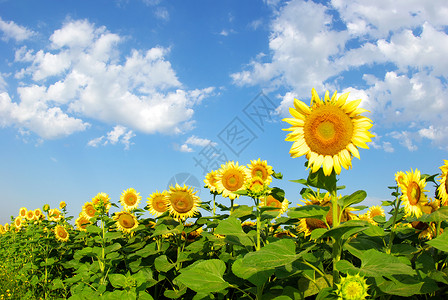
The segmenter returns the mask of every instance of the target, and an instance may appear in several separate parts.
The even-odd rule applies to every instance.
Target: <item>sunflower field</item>
[[[141,194],[131,187],[123,191],[119,200],[114,202],[107,193],[99,193],[83,205],[78,217],[69,216],[67,203],[61,202],[59,207],[21,208],[17,217],[12,217],[11,222],[0,226],[0,299],[252,299],[447,299],[448,295],[448,223],[448,160],[440,167],[441,173],[432,175],[423,174],[418,170],[398,171],[390,188],[391,198],[380,205],[369,207],[361,205],[367,194],[361,190],[344,196],[344,186],[336,185],[342,168],[350,170],[353,157],[360,158],[358,148],[366,148],[373,136],[369,131],[373,122],[360,114],[367,111],[359,107],[361,100],[347,101],[348,94],[330,96],[328,91],[322,100],[313,88],[310,106],[295,98],[290,117],[283,120],[291,125],[286,141],[293,142],[290,152],[292,157],[305,156],[308,178],[290,180],[299,185],[300,194],[286,197],[284,191],[276,186],[283,178],[268,162],[259,158],[247,164],[229,161],[206,175],[204,183],[210,194],[201,200],[193,187],[176,185],[163,192],[155,191],[149,195],[144,206]],[[434,184],[435,194],[432,198],[428,196],[427,184]]]

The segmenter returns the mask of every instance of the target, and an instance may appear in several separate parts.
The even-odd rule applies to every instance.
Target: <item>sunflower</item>
[[[221,192],[223,197],[227,197],[233,200],[234,199],[239,197],[239,195],[232,193],[244,189],[244,184],[249,176],[248,169],[244,166],[239,166],[238,162],[229,161],[219,169],[218,181],[217,182],[218,191]]]
[[[213,170],[207,174],[204,180],[205,186],[207,188],[209,188],[210,192],[215,193],[217,192],[217,185],[218,177],[219,173],[218,170]]]
[[[367,293],[369,285],[366,284],[366,279],[358,274],[354,276],[347,274],[347,276],[341,278],[341,282],[337,285],[336,283],[338,299],[349,300],[363,300],[370,295]]]
[[[44,212],[48,212],[50,208],[50,205],[48,204],[44,204],[43,209]]]
[[[91,203],[97,208],[104,207],[106,213],[110,208],[111,206],[110,199],[109,195],[103,192],[101,192],[96,195],[96,196],[92,198],[92,202]]]
[[[273,167],[268,165],[266,160],[261,161],[260,157],[258,160],[251,160],[251,164],[248,164],[249,174],[250,172],[251,177],[253,177],[257,176],[262,178],[266,185],[269,185],[272,181],[272,176],[270,176],[274,173],[272,168]]]
[[[82,212],[78,215],[80,216],[75,220],[75,224],[78,230],[82,231],[86,231],[86,227],[90,224],[92,224],[92,223],[89,219],[84,216]]]
[[[313,87],[310,107],[300,100],[294,99],[294,104],[295,108],[290,108],[290,112],[293,118],[285,118],[284,121],[292,125],[290,128],[283,130],[293,131],[287,135],[286,141],[290,141],[294,142],[290,150],[291,157],[299,157],[305,155],[308,160],[308,166],[313,173],[318,171],[322,165],[325,176],[331,175],[333,168],[337,175],[341,173],[341,166],[348,170],[351,166],[352,156],[360,158],[358,148],[368,148],[366,143],[371,141],[372,134],[368,131],[372,126],[371,120],[359,114],[368,111],[357,106],[361,103],[361,99],[349,102],[346,101],[348,97],[348,93],[343,94],[336,100],[336,91],[330,99],[328,90],[326,94],[323,102]]]
[[[288,208],[289,204],[289,200],[285,199],[281,202],[273,197],[272,195],[267,195],[269,196],[264,197],[260,203],[260,206],[273,207],[274,207],[278,208],[271,211],[275,211],[279,212],[279,216],[286,212]]]
[[[161,193],[157,191],[156,192],[150,195],[147,199],[148,199],[147,203],[150,213],[156,216],[159,216],[168,210],[168,205],[167,207],[168,201],[167,197],[169,192],[165,191]]]
[[[85,218],[90,220],[91,218],[95,217],[96,213],[96,210],[94,206],[91,202],[87,202],[83,205],[82,209],[82,213]]]
[[[365,215],[367,221],[374,225],[377,225],[377,222],[376,222],[372,219],[376,216],[385,216],[384,209],[380,206],[371,206],[368,210]],[[360,219],[362,219],[361,217]]]
[[[18,230],[23,226],[22,216],[21,218],[21,216],[17,216],[14,220],[14,225],[17,231]],[[5,227],[6,229],[6,224]]]
[[[54,231],[56,239],[62,242],[67,242],[69,238],[69,234],[66,228],[60,225],[56,225],[54,229]]]
[[[126,211],[130,211],[137,208],[141,200],[142,196],[141,197],[139,192],[138,194],[135,189],[131,188],[128,189],[123,191],[120,198],[120,202]]]
[[[188,229],[192,227],[193,227],[194,224],[190,223],[187,223],[183,226],[185,227],[184,230],[187,230],[181,233],[182,240],[186,240],[188,242],[193,242],[196,238],[200,237],[202,232],[203,232],[203,228],[201,227],[198,228],[190,231]],[[187,234],[187,232],[186,231],[189,231]]]
[[[245,186],[248,196],[252,197],[253,198],[259,198],[263,196],[267,193],[268,193],[268,188],[265,182],[262,178],[258,176],[255,176],[246,180]]]
[[[6,232],[9,231],[10,227],[9,223],[5,223],[4,228],[4,229]]]
[[[418,218],[422,215],[422,206],[426,204],[428,200],[424,193],[429,191],[424,189],[426,185],[426,180],[421,178],[420,172],[417,168],[414,172],[411,168],[411,172],[406,172],[406,175],[403,180],[403,186],[401,186],[402,195],[401,199],[404,205],[405,211],[407,216],[414,215]]]
[[[30,221],[34,220],[35,214],[34,216],[34,211],[32,210],[28,210],[26,214],[26,218],[29,222]]]
[[[122,212],[115,213],[113,217],[113,218],[116,222],[116,225],[119,230],[124,232],[125,233],[129,233],[138,227],[139,224],[135,215],[129,212],[125,211],[120,211]]]
[[[196,196],[197,191],[194,193],[194,189],[184,185],[183,187],[176,183],[175,187],[171,186],[167,197],[168,201],[167,203],[170,214],[175,218],[184,220],[188,218],[193,217],[198,211],[198,205],[200,204],[200,200],[198,196]]]
[[[19,216],[23,218],[26,218],[27,210],[27,208],[23,207],[21,207],[19,211]]]
[[[0,224],[0,234],[4,234],[6,232],[3,225]]]
[[[437,189],[437,193],[439,198],[441,201],[442,205],[448,205],[448,160],[444,160],[444,165],[440,167],[442,173],[439,180],[440,184]]]
[[[45,218],[45,217],[41,209],[39,208],[35,209],[34,212],[35,220],[40,220]]]
[[[401,188],[402,187],[404,183],[404,179],[406,175],[404,172],[400,171],[399,170],[396,174],[395,172],[395,180],[397,184],[397,186]]]
[[[59,208],[62,209],[66,208],[66,202],[65,201],[61,201],[59,204]]]
[[[58,208],[57,210],[56,208],[54,209],[50,209],[48,212],[48,218],[51,222],[52,221],[58,222],[61,218],[61,213]]]

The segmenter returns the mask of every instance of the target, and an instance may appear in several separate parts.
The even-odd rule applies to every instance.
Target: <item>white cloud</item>
[[[131,144],[131,138],[136,137],[132,130],[129,130],[125,127],[120,125],[116,125],[111,131],[106,134],[106,136],[101,136],[88,141],[87,145],[93,147],[97,147],[101,145],[105,146],[109,144],[116,145],[114,144],[120,143],[125,146],[124,150],[129,150]]]
[[[176,134],[191,130],[193,123],[194,107],[215,92],[213,86],[202,89],[186,90],[177,77],[176,73],[167,59],[170,49],[158,46],[145,50],[133,49],[127,54],[119,53],[117,45],[124,39],[118,35],[110,32],[104,27],[98,27],[86,20],[69,21],[59,29],[55,30],[49,39],[49,44],[45,49],[35,50],[26,45],[15,51],[15,63],[28,65],[15,73],[15,78],[20,80],[16,99],[11,99],[11,93],[4,94],[0,100],[0,113],[2,126],[14,126],[27,129],[46,139],[63,137],[88,128],[89,124],[84,118],[112,124],[121,124],[132,132],[137,131],[149,134],[158,132]],[[129,140],[134,136],[127,131],[122,138]]]
[[[192,152],[194,151],[192,147],[189,146],[193,146],[204,147],[208,145],[215,146],[218,144],[208,139],[200,138],[194,135],[192,135],[186,140],[184,144],[181,145],[178,149],[179,151],[184,152]]]
[[[28,39],[34,35],[36,34],[31,30],[30,30],[25,27],[18,25],[12,21],[5,21],[0,18],[0,29],[3,33],[2,38],[2,40],[7,41],[10,39],[14,39],[16,41],[20,42]]]
[[[319,94],[323,95],[326,89],[333,90],[339,89],[350,92],[350,99],[363,98],[361,106],[373,112],[365,115],[388,131],[392,128],[401,128],[387,137],[396,138],[406,147],[412,151],[417,149],[417,143],[423,137],[431,139],[434,144],[442,147],[448,140],[448,119],[442,114],[448,109],[446,100],[448,96],[448,62],[444,57],[448,50],[448,39],[447,26],[448,2],[441,0],[430,2],[411,0],[348,1],[334,0],[326,6],[310,1],[293,0],[279,8],[275,8],[269,39],[270,53],[268,57],[256,57],[241,71],[230,75],[235,85],[259,85],[272,90],[280,88],[290,90],[282,96],[282,102],[276,111],[288,117],[287,109],[292,103],[293,96],[301,100],[309,99],[311,88],[315,87]],[[388,140],[379,146],[386,151],[391,151],[393,145]],[[402,133],[411,121],[416,132]]]

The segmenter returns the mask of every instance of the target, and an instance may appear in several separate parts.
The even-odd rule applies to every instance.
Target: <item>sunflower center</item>
[[[358,282],[349,282],[345,287],[345,293],[346,297],[350,299],[354,299],[359,298],[362,294],[362,289],[363,289],[360,283]]]
[[[127,229],[132,228],[135,224],[135,222],[131,215],[123,214],[119,216],[119,222],[121,226]]]
[[[135,204],[137,202],[137,198],[134,194],[130,194],[125,197],[125,203],[130,206]]]
[[[445,188],[445,192],[448,193],[448,174],[445,178],[445,186],[444,184]]]
[[[166,210],[166,204],[164,200],[160,198],[158,198],[154,199],[154,206],[153,204],[154,209],[159,212],[165,212]]]
[[[243,176],[238,172],[236,172],[231,170],[225,173],[223,177],[223,182],[222,182],[225,188],[230,191],[235,191],[241,188],[244,183]]]
[[[353,124],[351,119],[341,108],[330,105],[324,105],[314,109],[305,121],[304,128],[304,136],[307,144],[313,152],[324,155],[336,155],[350,143],[353,135]]]
[[[175,211],[179,213],[185,213],[190,211],[194,206],[194,202],[192,198],[189,193],[185,192],[177,192],[175,196],[174,194],[171,200],[171,204]]]
[[[318,219],[312,218],[306,218],[306,224],[308,228],[309,231],[311,231],[318,228],[327,228],[327,227],[324,222]]]
[[[409,185],[408,189],[407,190],[407,196],[411,205],[415,205],[419,202],[421,194],[421,191],[419,185],[414,181],[412,181]]]
[[[257,176],[262,178],[264,180],[266,180],[267,175],[266,172],[267,171],[263,168],[258,168],[260,167],[256,168],[252,171],[252,175],[253,177]]]
[[[66,238],[67,236],[67,232],[66,234],[65,230],[61,229],[58,231],[58,235],[62,238]]]

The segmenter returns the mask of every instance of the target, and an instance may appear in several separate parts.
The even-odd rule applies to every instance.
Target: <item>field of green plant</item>
[[[57,209],[46,205],[36,209],[22,207],[11,223],[0,225],[0,299],[277,299],[446,299],[448,295],[448,234],[446,230],[448,217],[448,160],[440,167],[441,173],[432,175],[422,174],[417,170],[396,173],[390,188],[391,198],[380,206],[365,207],[361,204],[368,194],[361,190],[345,196],[343,187],[337,184],[342,168],[350,170],[352,157],[359,157],[358,147],[365,148],[371,137],[371,121],[360,114],[366,111],[358,107],[360,101],[346,102],[347,94],[329,97],[328,91],[322,101],[314,91],[310,106],[296,99],[291,110],[292,118],[284,119],[292,126],[286,140],[293,142],[290,153],[294,157],[305,156],[309,177],[301,179],[286,179],[263,159],[254,160],[245,165],[230,161],[208,174],[203,182],[211,194],[200,199],[192,187],[175,185],[168,190],[150,194],[144,206],[141,194],[131,188],[123,191],[119,201],[114,201],[105,193],[99,193],[83,206],[78,218],[69,215],[70,205],[62,201]],[[281,180],[291,180],[301,187],[300,195],[286,195],[278,186]],[[436,191],[434,197],[428,196],[428,185],[433,185]],[[146,217],[148,210],[152,217]]]

